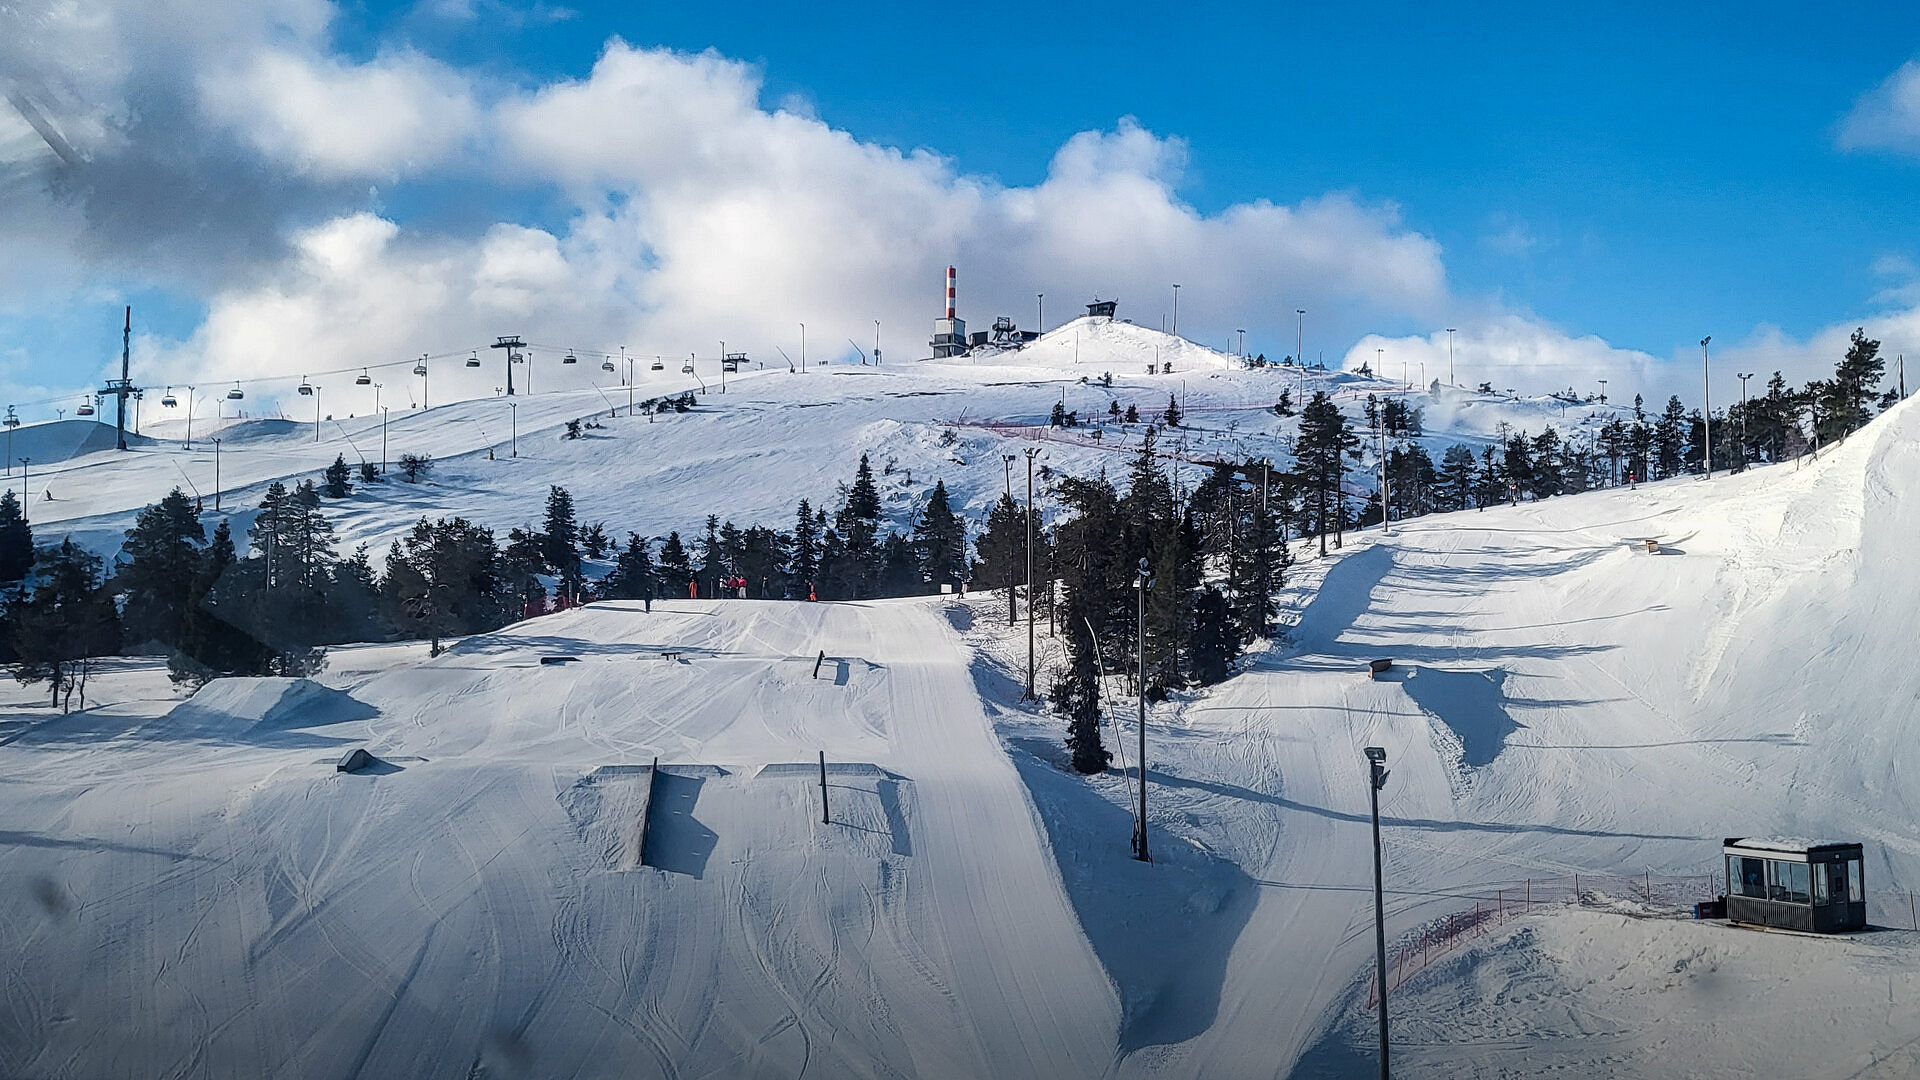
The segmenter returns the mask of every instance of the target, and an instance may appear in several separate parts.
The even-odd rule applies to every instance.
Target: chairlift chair
[[[428,373],[424,359],[416,363],[411,372],[417,376],[425,377]]]
[[[480,362],[477,356],[477,351],[470,358],[465,361],[465,366],[469,368],[477,368],[481,366]]]
[[[509,363],[525,363],[525,357],[522,353],[515,351],[509,351]]]
[[[695,371],[693,362],[694,357],[690,355],[689,359],[684,363],[681,369],[681,373],[686,374],[694,374]]]
[[[161,401],[162,407],[171,408],[177,407],[177,400],[171,392],[171,389],[169,385]]]
[[[373,381],[370,376],[367,369],[363,368],[363,374],[355,378],[355,384],[361,386],[371,385]]]
[[[615,372],[616,368],[611,359],[607,359],[600,365],[602,370],[609,373]]]
[[[577,358],[573,351],[569,349],[569,352],[564,356],[562,361],[563,365],[572,365],[577,364]]]
[[[229,400],[242,400],[246,397],[242,388],[236,383],[235,387],[227,392],[226,397]]]
[[[664,370],[664,363],[662,359],[657,356],[650,366],[650,369],[654,371],[659,371]]]
[[[76,415],[81,416],[93,416],[95,411],[90,399],[86,399],[76,410]]]
[[[312,385],[303,377],[301,382],[297,387],[297,392],[302,396],[312,396],[314,389]]]

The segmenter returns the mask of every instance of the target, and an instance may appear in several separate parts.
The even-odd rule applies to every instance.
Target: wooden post
[[[825,657],[824,650],[821,650],[816,661],[812,677],[817,680],[820,668],[824,661]]]
[[[1526,882],[1526,908],[1530,913],[1531,903],[1531,882],[1529,877]]]
[[[1650,868],[1645,869],[1645,891],[1648,904],[1651,905],[1653,901],[1650,879]]]
[[[1573,898],[1576,906],[1582,902],[1578,879],[1578,875],[1576,871],[1573,876],[1573,881],[1574,893]]]
[[[824,750],[819,752],[820,777],[822,808],[822,823],[830,823],[830,819],[828,799],[826,766]]]

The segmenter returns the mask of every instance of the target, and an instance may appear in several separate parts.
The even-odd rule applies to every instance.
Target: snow
[[[1804,854],[1813,849],[1835,845],[1841,842],[1816,840],[1793,837],[1772,837],[1770,838],[1732,838],[1725,846],[1729,848],[1755,849]]]
[[[1715,924],[1573,909],[1524,918],[1420,976],[1395,997],[1390,1015],[1395,1073],[1433,1078],[1528,1077],[1549,1074],[1623,1077],[1909,1077],[1920,1071],[1920,1023],[1909,1005],[1920,984],[1912,959],[1919,942],[1910,930],[1832,939],[1758,932]],[[1304,1077],[1363,1075],[1339,1063],[1357,1060],[1376,1037],[1368,1017],[1359,1017],[1318,1050]]]
[[[1864,843],[1871,918],[1894,923],[1920,870],[1920,751],[1904,730],[1920,681],[1910,659],[1920,586],[1907,550],[1920,522],[1920,416],[1907,404],[1807,462],[1405,522],[1352,535],[1325,560],[1298,544],[1279,639],[1227,683],[1152,706],[1148,723],[1151,865],[1129,859],[1128,775],[1068,773],[1057,721],[1019,703],[1027,640],[997,595],[837,604],[736,601],[594,605],[460,642],[437,659],[413,643],[341,648],[313,680],[221,680],[183,701],[152,660],[108,660],[89,681],[87,710],[60,718],[37,687],[0,688],[0,874],[29,900],[0,909],[0,1075],[923,1075],[1084,1076],[1369,1075],[1365,981],[1373,960],[1366,745],[1385,746],[1392,777],[1381,796],[1391,940],[1528,879],[1593,873],[1707,878],[1728,835],[1830,836]],[[382,544],[422,514],[462,514],[500,529],[536,519],[549,483],[569,486],[586,520],[648,535],[695,528],[704,514],[784,526],[800,496],[826,501],[868,451],[896,527],[940,478],[976,523],[1007,483],[1002,454],[1037,445],[1049,470],[1118,472],[1139,427],[1045,429],[1055,400],[1085,416],[1184,395],[1191,426],[1171,435],[1185,483],[1210,456],[1285,455],[1294,422],[1271,411],[1281,388],[1329,389],[1347,409],[1394,386],[1346,373],[1237,369],[1193,356],[1149,377],[1139,351],[1171,340],[1126,324],[1066,325],[1027,350],[970,360],[745,374],[683,416],[613,417],[592,386],[518,398],[518,458],[502,398],[392,414],[389,453],[429,452],[441,463],[428,484],[375,484],[329,506],[346,541]],[[1777,1060],[1782,1075],[1902,1073],[1920,1018],[1879,1002],[1906,1000],[1915,935],[1888,931],[1833,943],[1576,910],[1522,919],[1405,988],[1406,1068],[1441,1075],[1530,1075],[1560,1061],[1575,1075],[1732,1075]],[[211,498],[212,452],[164,441],[35,468],[30,512],[42,540],[66,531],[108,553],[136,510],[186,475]],[[264,485],[379,446],[379,422],[240,421],[223,431],[222,508],[241,527]],[[1604,419],[1607,410],[1445,391],[1408,396],[1428,408],[1428,447]],[[1114,681],[1106,707],[1130,768],[1135,704]],[[818,821],[817,754],[824,749],[835,821]],[[385,765],[349,776],[332,767],[354,745]],[[561,423],[595,413],[604,428],[564,442]],[[1036,634],[1042,687],[1061,640]],[[692,384],[669,372],[644,397]]]

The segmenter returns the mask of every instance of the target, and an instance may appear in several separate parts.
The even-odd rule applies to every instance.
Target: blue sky
[[[1300,301],[1305,283],[1236,295],[1209,311],[1203,281],[1182,294],[1202,335],[1251,324],[1262,349],[1290,351],[1291,307],[1311,305],[1330,360],[1374,333],[1392,341],[1473,319],[1521,318],[1571,340],[1592,335],[1657,367],[1694,354],[1703,333],[1769,361],[1827,348],[1843,323],[1888,320],[1890,345],[1904,335],[1920,235],[1911,207],[1919,166],[1901,132],[1847,140],[1846,117],[1916,53],[1920,8],[1886,5],[1815,11],[1788,5],[1581,10],[1545,5],[1488,6],[1469,14],[1436,6],[1102,7],[839,5],[798,14],[790,5],[583,4],[536,6],[479,0],[390,5],[278,0],[278,15],[226,37],[232,51],[279,49],[337,72],[404,63],[435,70],[488,110],[589,78],[609,38],[682,55],[711,50],[757,77],[760,109],[802,112],[862,145],[931,151],[946,163],[945,192],[976,178],[1013,190],[1044,186],[1063,146],[1083,131],[1117,135],[1123,116],[1185,154],[1168,181],[1175,202],[1223,223],[1250,203],[1297,207],[1334,194],[1388,220],[1368,235],[1431,240],[1442,285],[1410,285],[1400,297],[1375,281]],[[609,200],[647,201],[656,179],[594,180],[589,193],[524,149],[522,167],[498,169],[491,134],[420,167],[388,161],[327,171],[273,152],[259,120],[227,107],[216,122],[187,117],[246,198],[258,197],[259,236],[215,244],[191,266],[169,266],[167,224],[143,245],[100,240],[100,226],[33,239],[73,265],[43,282],[11,278],[0,315],[15,385],[55,388],[74,357],[119,351],[113,304],[130,297],[156,351],[219,352],[205,321],[255,279],[275,280],[273,241],[352,213],[379,215],[408,241],[472,243],[503,222],[557,236],[563,249]],[[1165,282],[1193,276],[1194,248],[1177,248],[1121,280],[1138,322],[1158,321]],[[632,288],[633,318],[600,336],[696,334],[660,317],[673,288]],[[1031,255],[993,303],[1050,286]],[[394,352],[465,346],[464,338],[394,343]],[[635,263],[671,262],[649,233]],[[1100,282],[1064,273],[1056,300]],[[107,86],[101,95],[150,104],[139,87]],[[185,219],[178,232],[201,242],[219,227]],[[874,300],[891,320],[920,317],[897,300]],[[205,80],[179,94],[212,112]],[[134,43],[161,32],[148,22],[121,35]],[[1014,272],[987,263],[994,288]],[[226,258],[251,242],[268,254]]]

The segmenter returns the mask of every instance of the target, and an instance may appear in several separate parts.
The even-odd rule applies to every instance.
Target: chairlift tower
[[[127,405],[128,397],[139,392],[130,382],[130,345],[131,311],[130,305],[125,308],[123,328],[123,350],[121,375],[119,379],[109,379],[99,393],[100,398],[111,396],[117,399],[116,432],[117,449],[127,451],[126,433]]]
[[[490,347],[496,349],[502,349],[507,351],[508,361],[506,368],[506,379],[505,394],[510,397],[515,395],[513,380],[512,364],[519,352],[526,347],[518,335],[497,337],[496,342]]]

